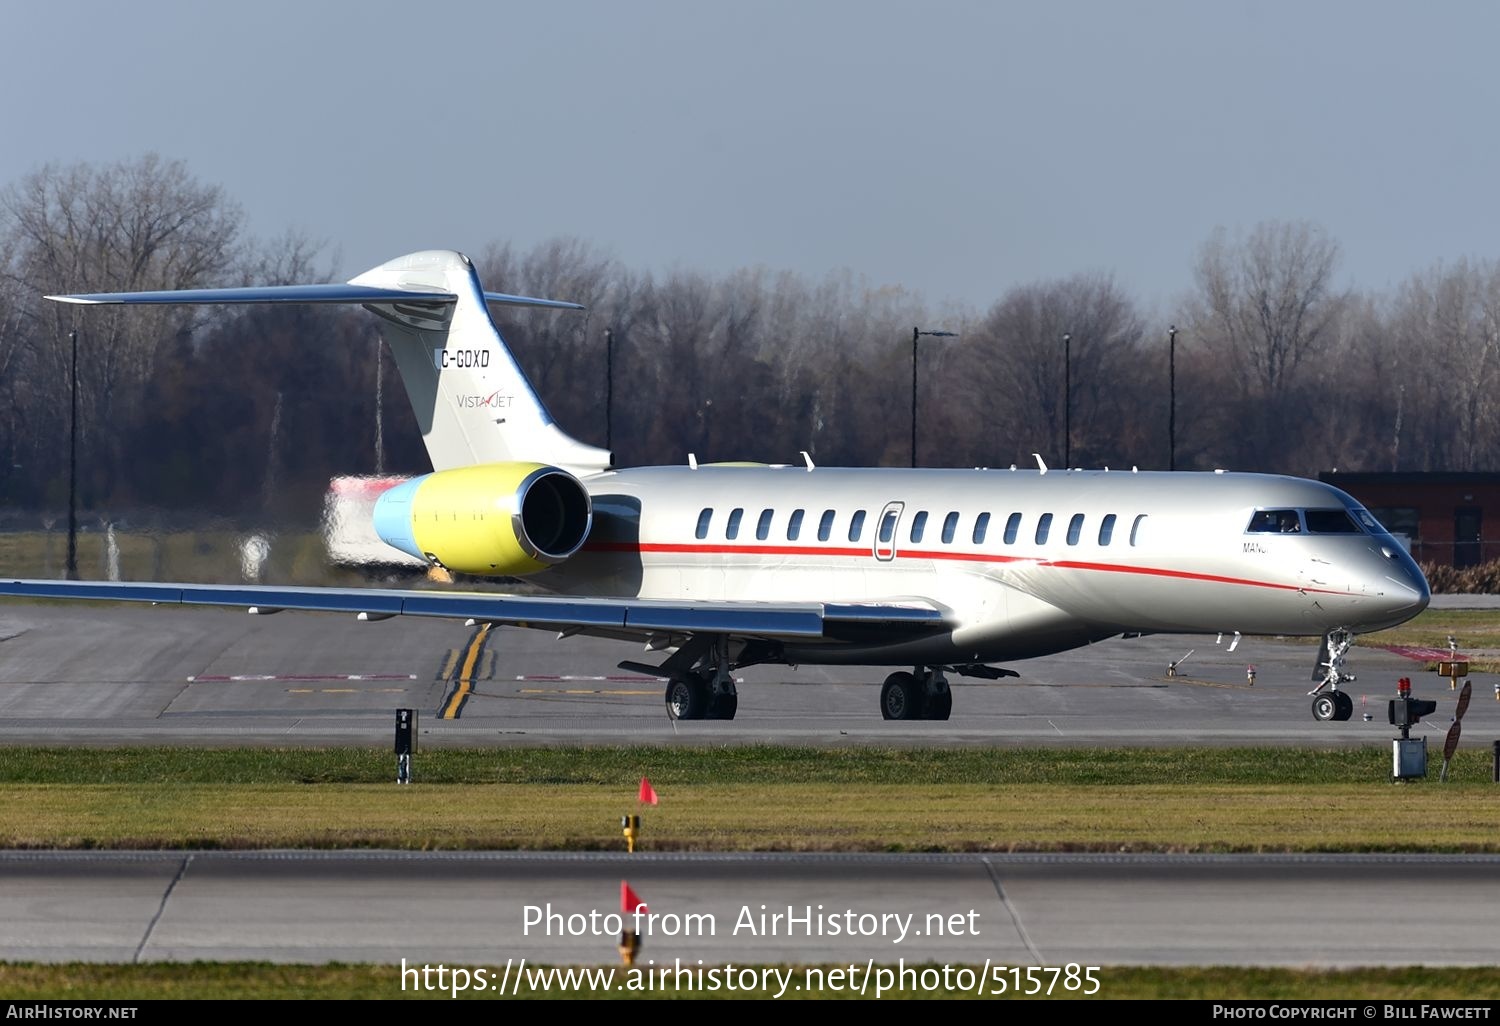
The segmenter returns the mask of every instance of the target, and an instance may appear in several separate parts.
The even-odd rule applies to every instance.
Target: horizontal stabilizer
[[[558,426],[502,338],[488,308],[495,304],[563,311],[585,310],[579,303],[485,291],[469,258],[453,250],[432,250],[408,254],[375,267],[343,283],[306,284],[60,295],[46,297],[58,302],[80,305],[346,304],[359,306],[383,321],[379,332],[401,376],[434,471],[491,463],[539,462],[581,477],[602,471],[613,465],[612,453],[570,437]]]
[[[445,305],[455,303],[458,297],[452,292],[435,290],[396,289],[334,283],[322,284],[84,294],[46,296],[48,300],[81,305],[133,304],[182,304],[186,305],[284,303],[321,304],[417,304]],[[484,292],[485,301],[494,304],[577,310],[585,309],[581,305],[568,302],[498,293]]]

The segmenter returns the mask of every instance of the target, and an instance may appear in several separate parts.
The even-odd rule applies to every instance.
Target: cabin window
[[[959,516],[958,512],[951,512],[946,515],[943,526],[941,536],[943,544],[948,544],[953,541],[955,534]]]
[[[726,539],[733,540],[737,538],[741,520],[743,515],[743,508],[734,508],[729,515],[726,528]]]
[[[756,538],[763,541],[768,539],[773,515],[773,509],[764,509],[759,518],[756,531]]]
[[[858,510],[852,515],[847,537],[850,542],[858,542],[862,534],[863,527],[866,516],[866,510]]]
[[[804,515],[804,509],[796,509],[791,515],[788,523],[786,536],[788,541],[794,541],[798,540]]]
[[[886,512],[882,518],[879,530],[879,541],[882,543],[890,543],[894,534],[894,529],[899,515],[897,511],[891,510]]]
[[[910,530],[910,541],[913,543],[920,543],[923,537],[928,517],[928,511],[920,511],[914,515]]]
[[[1301,527],[1298,512],[1293,509],[1274,509],[1272,510],[1261,510],[1254,513],[1247,529],[1248,533],[1300,533]]]
[[[1077,545],[1080,539],[1085,517],[1084,514],[1079,513],[1073,515],[1070,520],[1067,535],[1067,545]]]
[[[1003,537],[1005,545],[1011,545],[1015,543],[1017,538],[1022,516],[1020,512],[1014,512],[1008,517]]]
[[[1101,546],[1107,546],[1111,543],[1113,531],[1117,519],[1116,515],[1111,513],[1105,516],[1101,522],[1098,537],[1098,544]]]
[[[1036,545],[1044,545],[1047,541],[1053,516],[1051,513],[1044,513],[1039,519],[1034,538]]]
[[[700,540],[706,539],[709,531],[713,511],[712,508],[704,508],[699,515],[696,528],[696,538]]]
[[[819,541],[828,541],[831,536],[831,531],[834,521],[835,515],[835,511],[830,509],[824,512],[820,520],[817,536]]]
[[[976,519],[972,534],[972,543],[975,545],[980,545],[984,542],[990,518],[990,513],[985,512],[978,515]]]
[[[1141,514],[1136,516],[1132,524],[1129,539],[1130,546],[1135,547],[1138,543],[1139,532],[1142,525],[1146,518],[1146,514]]]

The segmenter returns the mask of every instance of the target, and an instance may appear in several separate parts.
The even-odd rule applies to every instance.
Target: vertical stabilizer
[[[557,426],[502,339],[489,314],[485,294],[470,260],[456,251],[432,250],[402,256],[351,279],[349,285],[413,291],[412,301],[374,302],[365,306],[386,321],[384,331],[414,409],[434,471],[491,462],[534,461],[556,466],[582,477],[609,468],[611,453],[569,437]],[[423,301],[422,291],[451,293],[456,300],[443,302]]]

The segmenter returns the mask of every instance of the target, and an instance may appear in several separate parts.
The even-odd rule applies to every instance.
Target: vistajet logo
[[[488,395],[469,394],[456,396],[456,400],[458,408],[488,408],[501,409],[511,407],[514,396],[496,391]]]

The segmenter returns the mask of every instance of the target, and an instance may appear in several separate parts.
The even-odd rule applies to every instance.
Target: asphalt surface
[[[1002,966],[1214,965],[1320,967],[1493,964],[1500,936],[1492,911],[1500,904],[1500,856],[916,856],[324,853],[0,854],[0,960],[132,962],[247,959],[307,963],[342,961],[500,969],[508,962],[618,965],[618,929],[636,922],[606,918],[619,913],[622,879],[646,905],[639,964],[797,963],[957,963]]]
[[[671,722],[665,714],[661,681],[616,667],[621,660],[660,661],[633,644],[500,627],[483,636],[459,623],[405,617],[375,624],[323,613],[252,616],[232,610],[171,607],[0,604],[0,744],[390,744],[396,708],[416,708],[425,744],[509,744],[763,742],[812,744],[1295,745],[1388,744],[1393,734],[1385,709],[1400,677],[1413,677],[1416,695],[1438,700],[1438,711],[1413,731],[1440,748],[1457,704],[1449,684],[1409,658],[1360,643],[1350,656],[1354,718],[1343,723],[1314,721],[1308,696],[1317,646],[1305,641],[1246,637],[1231,651],[1233,637],[1165,636],[1111,640],[1069,653],[1014,664],[1022,676],[995,682],[954,678],[953,718],[944,722],[884,722],[878,712],[879,687],[890,667],[750,667],[739,672],[740,707],[735,721]],[[1500,737],[1500,707],[1493,677],[1476,673],[1462,743],[1483,746]]]

